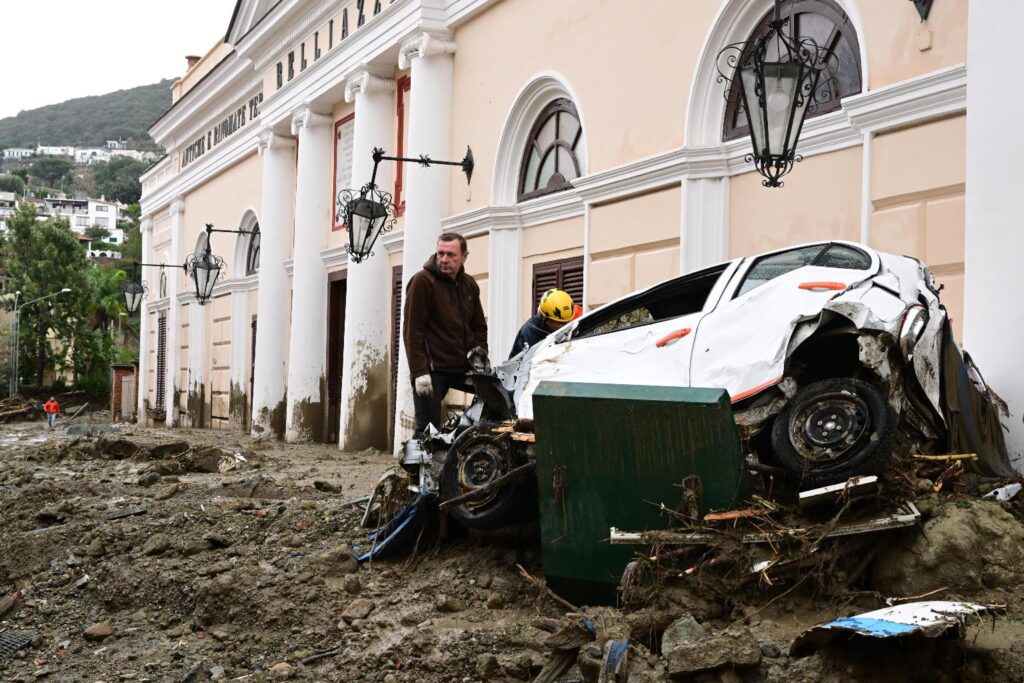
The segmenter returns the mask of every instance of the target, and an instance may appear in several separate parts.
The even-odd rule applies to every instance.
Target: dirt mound
[[[920,533],[908,533],[904,541],[886,544],[873,564],[871,575],[873,587],[886,595],[917,595],[943,587],[966,595],[985,589],[1014,586],[1024,583],[1024,525],[995,502],[963,498],[938,505]]]

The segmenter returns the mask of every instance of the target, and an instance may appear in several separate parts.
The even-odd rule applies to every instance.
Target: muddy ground
[[[44,431],[40,422],[0,427],[0,597],[16,598],[0,604],[0,681],[103,681],[512,681],[533,680],[552,654],[550,634],[536,625],[545,617],[571,623],[568,610],[526,579],[516,566],[542,578],[539,539],[530,530],[488,538],[469,537],[426,548],[412,558],[358,566],[349,548],[366,544],[360,506],[349,503],[367,494],[392,460],[388,453],[342,453],[331,447],[254,442],[237,434],[112,428],[108,433],[87,435]],[[892,533],[861,580],[844,592],[821,591],[816,580],[762,586],[730,594],[702,588],[699,580],[659,584],[644,607],[587,610],[603,635],[631,636],[630,680],[763,681],[1024,681],[1024,555],[1024,531],[1013,508],[953,495],[920,497],[925,528]],[[817,623],[885,606],[884,599],[930,593],[929,599],[962,599],[1005,606],[994,619],[969,623],[966,638],[915,639],[889,643],[857,641],[800,659],[787,655],[794,636]],[[584,642],[576,663],[559,681],[596,680],[601,648]],[[3,648],[18,634],[32,640],[12,655]],[[704,669],[679,664],[707,659]]]

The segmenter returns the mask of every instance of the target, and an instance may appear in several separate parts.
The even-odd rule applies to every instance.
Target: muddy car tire
[[[794,474],[801,486],[806,487],[842,482],[854,475],[876,473],[892,455],[897,443],[898,417],[877,388],[865,382],[850,378],[833,378],[812,383],[802,388],[774,420],[771,436],[772,448],[779,464]]]
[[[453,443],[448,453],[439,481],[440,497],[442,501],[462,495],[492,480],[525,463],[525,459],[518,453],[507,434],[497,435],[491,433],[492,424],[482,423],[463,432]],[[490,530],[529,521],[537,516],[536,481],[530,474],[513,480],[480,500],[459,504],[448,509],[448,514],[461,525],[475,530]]]

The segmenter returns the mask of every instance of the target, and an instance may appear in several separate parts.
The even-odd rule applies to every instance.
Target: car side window
[[[812,265],[824,267],[850,269],[869,269],[871,262],[870,257],[863,251],[844,245],[832,243],[831,244],[807,246],[763,257],[757,260],[747,273],[735,296],[740,296],[780,276],[805,266]]]
[[[573,339],[587,338],[647,325],[702,311],[713,287],[729,264],[723,264],[708,269],[674,279],[627,299],[613,303],[581,319],[573,334]]]

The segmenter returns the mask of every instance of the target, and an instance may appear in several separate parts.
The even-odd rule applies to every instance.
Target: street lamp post
[[[393,215],[393,200],[390,194],[379,189],[375,182],[378,166],[381,161],[412,162],[427,168],[434,164],[460,166],[470,183],[475,161],[471,149],[467,146],[467,152],[462,161],[440,161],[431,159],[428,155],[413,157],[386,156],[381,148],[374,148],[372,155],[374,165],[370,181],[357,192],[352,189],[342,190],[338,196],[336,206],[336,221],[343,219],[348,231],[349,242],[346,248],[350,258],[356,264],[372,255],[372,249],[379,235],[389,231],[396,221]]]
[[[17,393],[19,385],[19,359],[20,313],[23,308],[27,306],[62,294],[71,292],[71,288],[62,288],[61,290],[41,297],[36,298],[22,304],[18,305],[17,301],[20,296],[20,290],[16,292],[15,305],[14,332],[12,336],[11,377],[9,391],[9,397],[13,397]]]
[[[764,178],[762,184],[766,187],[782,187],[780,178],[792,170],[794,163],[802,160],[796,151],[805,116],[814,110],[819,78],[826,62],[827,49],[809,38],[795,37],[795,27],[790,26],[792,35],[787,35],[783,28],[788,21],[781,19],[781,0],[775,0],[774,17],[766,33],[747,42],[730,45],[722,49],[717,60],[718,82],[727,82],[725,96],[729,97],[730,84],[738,78],[741,98],[739,104],[744,109],[750,133],[753,150],[746,158]]]

